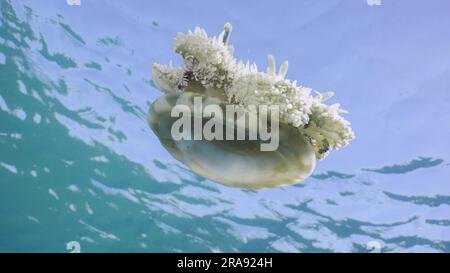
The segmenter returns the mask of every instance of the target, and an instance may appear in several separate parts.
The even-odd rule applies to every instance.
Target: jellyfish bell
[[[228,186],[254,189],[276,187],[303,181],[312,174],[317,161],[325,158],[330,151],[347,145],[354,136],[349,123],[339,115],[344,112],[338,104],[328,105],[324,103],[333,93],[311,95],[311,89],[297,85],[297,83],[285,79],[288,63],[284,62],[276,73],[275,58],[269,54],[267,72],[259,72],[255,64],[238,62],[233,56],[233,48],[228,44],[232,25],[226,24],[222,33],[217,37],[208,37],[203,29],[198,28],[185,34],[179,32],[174,41],[174,51],[182,55],[184,63],[182,67],[176,67],[154,64],[152,68],[152,77],[156,87],[166,94],[153,102],[148,113],[148,124],[170,154],[201,176]],[[174,116],[174,110],[179,108],[190,114],[187,119],[192,124],[202,125],[202,130],[190,125],[182,126],[183,132],[173,133],[180,121],[180,111]],[[271,139],[262,136],[267,125],[272,131],[277,130],[277,144],[275,149],[261,149],[271,144]],[[276,107],[278,115],[262,121],[258,118],[267,114],[261,106]],[[239,108],[244,118],[225,116],[226,108],[231,105]],[[219,110],[212,114],[197,113],[196,99],[201,101],[204,110],[209,106]],[[213,130],[215,137],[200,137],[207,127]],[[249,121],[258,119],[256,125]],[[192,137],[179,137],[184,134]],[[275,121],[276,126],[268,123]]]
[[[148,118],[149,125],[160,140],[163,146],[178,160],[186,165],[195,172],[209,179],[229,186],[256,189],[266,187],[275,187],[303,180],[309,176],[315,167],[316,158],[311,144],[301,133],[293,127],[285,124],[280,124],[275,149],[262,149],[264,144],[269,144],[260,137],[250,139],[251,132],[262,126],[247,123],[241,125],[236,117],[229,118],[207,117],[192,117],[192,119],[200,118],[203,126],[215,118],[215,131],[222,125],[221,136],[209,140],[204,137],[197,139],[192,137],[180,138],[175,136],[173,131],[174,125],[179,119],[171,114],[172,110],[177,106],[184,105],[194,112],[193,99],[200,94],[189,92],[168,94],[157,99],[152,105],[149,111]],[[205,96],[201,96],[205,105],[216,105],[223,109],[227,106],[225,102]],[[232,137],[226,136],[226,132],[229,127],[233,128]],[[190,126],[190,136],[194,135],[195,126]],[[238,139],[238,134],[242,132],[245,137]],[[249,120],[249,112],[243,120]]]

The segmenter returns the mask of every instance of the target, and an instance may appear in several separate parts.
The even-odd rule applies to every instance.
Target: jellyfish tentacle
[[[275,75],[275,65],[276,67],[275,59],[273,55],[270,54],[266,57],[268,58],[268,62],[267,73],[270,75]]]
[[[222,41],[225,45],[228,44],[228,40],[229,41],[232,30],[232,26],[231,24],[227,22],[224,26],[224,33]]]
[[[287,60],[283,62],[279,69],[278,75],[282,78],[284,79],[287,73],[288,69],[288,62]]]
[[[329,92],[322,93],[322,99],[321,101],[323,102],[329,99],[334,96],[334,92],[329,91]]]

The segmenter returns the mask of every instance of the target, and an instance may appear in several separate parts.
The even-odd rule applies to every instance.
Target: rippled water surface
[[[450,21],[448,1],[429,1],[383,0],[380,6],[370,6],[364,1],[270,1],[258,4],[253,1],[81,1],[81,6],[70,6],[64,1],[0,1],[0,252],[66,252],[66,242],[79,241],[83,252],[237,252],[368,252],[367,243],[376,242],[385,252],[450,252]],[[350,113],[345,117],[352,122],[357,139],[344,149],[334,153],[319,163],[313,176],[304,183],[277,189],[254,191],[225,187],[198,176],[176,161],[163,148],[146,124],[146,113],[151,102],[161,94],[151,82],[150,66],[154,62],[181,61],[171,50],[171,41],[176,32],[203,26],[210,33],[218,33],[226,21],[233,23],[234,31],[231,38],[238,58],[255,60],[259,67],[265,67],[266,53],[272,53],[280,60],[289,58],[290,68],[287,77],[321,91],[335,91],[333,102],[340,102]]]

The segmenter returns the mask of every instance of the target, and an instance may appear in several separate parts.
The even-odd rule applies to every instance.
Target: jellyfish
[[[236,60],[233,55],[234,48],[229,43],[232,26],[226,23],[222,32],[217,36],[209,37],[204,29],[198,27],[187,33],[178,33],[173,42],[173,50],[182,56],[184,62],[180,68],[170,65],[152,64],[152,80],[156,87],[165,94],[153,102],[148,113],[148,124],[163,146],[172,156],[203,177],[227,186],[251,189],[272,188],[301,182],[311,175],[318,161],[324,159],[331,151],[347,146],[354,136],[350,123],[340,115],[347,112],[337,104],[326,105],[325,101],[333,96],[332,92],[320,93],[287,79],[288,61],[283,62],[277,72],[275,58],[268,54],[268,65],[266,71],[259,71],[256,65]],[[195,138],[182,138],[174,133],[174,127],[180,120],[180,112],[189,114],[187,120],[205,126],[214,121],[214,132],[220,137],[215,139]],[[238,137],[243,136],[260,135],[262,126],[278,132],[276,149],[266,150],[260,149],[267,139]],[[183,131],[191,136],[197,134],[192,126],[182,126]],[[225,116],[228,106],[233,106],[239,115]],[[198,110],[197,102],[201,102],[202,110],[215,109],[216,111],[207,115]],[[257,119],[269,113],[277,112],[262,121]],[[174,116],[175,109],[184,109]],[[256,119],[256,123],[242,122]]]

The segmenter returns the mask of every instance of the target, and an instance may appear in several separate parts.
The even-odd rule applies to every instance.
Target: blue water
[[[382,0],[381,5],[368,5],[365,0],[250,1],[125,1],[81,0],[81,6],[70,6],[64,1],[1,1],[0,46],[0,252],[66,252],[66,242],[78,241],[83,252],[370,252],[368,245],[376,244],[381,252],[450,252],[450,27],[450,1]],[[235,27],[231,39],[239,59],[256,61],[260,68],[265,66],[266,54],[271,53],[279,60],[289,59],[290,68],[287,77],[320,91],[334,91],[336,95],[331,102],[340,102],[350,113],[345,117],[351,121],[357,137],[349,146],[320,161],[313,176],[300,185],[256,191],[229,188],[204,179],[174,160],[160,144],[146,122],[146,113],[151,102],[162,94],[152,85],[150,68],[153,62],[167,63],[172,59],[176,65],[181,59],[171,51],[171,42],[175,33],[202,26],[210,33],[218,33],[228,20]]]

